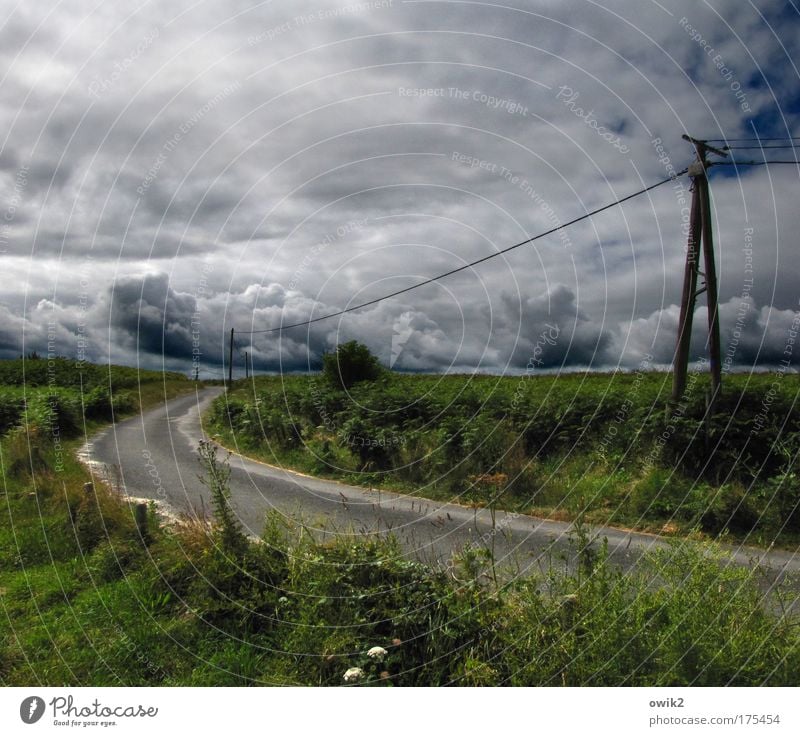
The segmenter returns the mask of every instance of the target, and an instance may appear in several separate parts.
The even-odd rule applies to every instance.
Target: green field
[[[758,572],[726,565],[713,545],[675,541],[670,549],[648,556],[636,573],[623,575],[607,561],[604,545],[591,545],[580,526],[572,541],[580,564],[570,571],[555,555],[539,575],[498,585],[493,579],[490,550],[475,547],[459,555],[448,573],[404,560],[395,541],[348,537],[320,546],[306,530],[276,516],[268,517],[262,540],[247,539],[227,509],[226,465],[206,452],[206,474],[214,499],[214,524],[164,522],[151,507],[144,535],[127,500],[99,484],[86,493],[87,472],[74,457],[81,433],[71,434],[65,422],[53,433],[54,413],[40,415],[29,410],[24,423],[13,426],[0,438],[3,483],[0,498],[0,683],[7,686],[208,685],[274,684],[407,686],[412,685],[797,685],[800,668],[800,628],[796,616],[787,612],[791,591],[777,589],[766,606],[758,587]],[[183,378],[140,373],[141,384],[118,389],[143,398],[141,407],[194,386]],[[390,390],[408,392],[412,386],[444,387],[455,401],[461,379],[403,378]],[[289,379],[299,394],[310,379]],[[279,385],[276,379],[258,379],[261,389]],[[493,379],[482,379],[475,385],[491,387]]]
[[[86,423],[110,421],[117,415],[123,416],[166,396],[175,395],[176,390],[189,388],[190,384],[182,374],[144,371],[124,366],[103,366],[72,361],[65,358],[46,359],[39,358],[0,361],[0,435],[17,426],[27,425],[68,438],[81,433]]]
[[[716,536],[724,533],[752,544],[795,545],[800,538],[800,488],[794,468],[800,443],[799,376],[767,374],[725,376],[724,390],[712,415],[706,416],[707,376],[691,375],[684,402],[670,406],[671,375],[660,373],[588,374],[524,377],[407,375],[384,372],[377,379],[356,382],[347,391],[323,376],[264,376],[236,383],[234,389],[216,401],[209,415],[211,426],[225,444],[270,462],[353,483],[388,488],[461,503],[501,507],[556,519],[573,519],[580,515],[589,521],[669,534]]]

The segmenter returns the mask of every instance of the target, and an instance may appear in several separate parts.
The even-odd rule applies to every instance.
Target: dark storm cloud
[[[0,357],[5,358],[15,358],[23,354],[23,347],[22,340],[25,321],[19,316],[15,314],[5,305],[0,305]],[[41,341],[34,337],[34,343],[38,345]]]
[[[23,320],[6,310],[0,337],[0,353],[7,358],[24,352],[20,334],[25,331],[24,350],[45,353],[49,349],[77,359],[79,343],[88,359],[130,362],[158,356],[170,368],[187,371],[193,348],[200,348],[203,376],[220,376],[227,359],[229,326],[236,325],[235,364],[240,371],[247,350],[256,370],[300,371],[319,368],[323,354],[352,338],[367,344],[383,363],[398,370],[464,370],[470,368],[516,372],[589,365],[600,368],[617,364],[630,368],[645,363],[667,365],[671,360],[677,326],[678,310],[674,305],[632,322],[610,325],[580,309],[573,291],[561,284],[539,297],[521,299],[507,292],[502,294],[496,311],[487,304],[459,304],[443,294],[429,296],[424,310],[402,300],[387,302],[328,321],[270,334],[248,332],[300,321],[334,311],[337,305],[325,304],[278,284],[252,285],[241,292],[215,293],[205,286],[190,293],[174,289],[165,273],[119,278],[103,297],[86,311],[78,304],[63,306],[41,299]],[[799,312],[758,307],[751,298],[726,301],[720,308],[726,370],[740,365],[777,365],[784,359],[797,366],[800,356],[789,351],[800,321]],[[705,354],[703,331],[706,320],[705,307],[697,307],[691,359],[698,360]]]
[[[652,141],[658,137],[677,170],[694,155],[679,134],[751,136],[755,123],[762,135],[797,135],[799,116],[788,100],[797,88],[797,14],[780,2],[702,4],[682,0],[663,6],[637,3],[537,2],[518,8],[447,3],[347,2],[339,0],[188,6],[146,5],[129,15],[112,6],[69,0],[49,9],[29,4],[8,11],[0,35],[6,75],[0,87],[0,114],[5,136],[0,152],[0,249],[5,262],[1,351],[46,342],[48,323],[57,325],[61,349],[70,355],[85,337],[92,357],[186,368],[194,340],[201,341],[207,369],[220,370],[231,324],[259,369],[303,369],[344,338],[364,340],[385,363],[406,370],[525,370],[533,357],[537,367],[635,365],[647,354],[668,365],[674,345],[685,244],[679,195],[669,186],[463,274],[338,319],[268,337],[244,333],[338,310],[451,269],[555,226],[671,173]],[[778,361],[797,307],[799,207],[797,170],[786,168],[712,175],[724,343],[735,345],[735,366]],[[699,307],[693,355],[703,355],[702,311]],[[740,326],[737,305],[744,299],[751,307]],[[753,253],[744,253],[748,229]]]
[[[125,346],[134,345],[145,354],[163,355],[167,357],[184,357],[191,354],[191,327],[192,317],[196,310],[196,300],[189,295],[178,294],[170,288],[166,273],[140,279],[124,278],[117,281],[110,294],[110,325]]]
[[[10,149],[3,149],[0,153],[0,171],[6,171],[11,172],[16,171],[19,165],[19,161],[14,151]]]
[[[27,168],[27,174],[28,186],[33,194],[37,194],[43,190],[56,189],[63,187],[69,179],[72,171],[69,163],[61,162],[57,160],[36,159],[29,164]]]
[[[516,368],[550,368],[565,365],[585,365],[604,366],[608,361],[607,353],[613,341],[612,335],[600,325],[601,320],[592,319],[578,307],[575,293],[564,285],[557,285],[544,296],[528,298],[521,303],[505,296],[508,314],[518,316],[521,334],[509,360],[510,366]]]

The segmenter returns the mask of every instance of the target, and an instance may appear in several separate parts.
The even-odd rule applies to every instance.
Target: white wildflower
[[[348,669],[344,674],[343,679],[347,682],[358,682],[364,675],[364,671],[360,668],[354,667]]]
[[[383,661],[388,652],[384,648],[379,646],[375,646],[368,650],[367,655],[370,658],[377,661]]]

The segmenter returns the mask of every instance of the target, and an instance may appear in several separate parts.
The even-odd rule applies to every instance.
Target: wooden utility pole
[[[249,372],[248,353],[246,352],[244,353],[245,371],[245,375],[246,379],[249,378]]]
[[[712,408],[721,388],[721,350],[718,305],[718,293],[712,229],[710,198],[707,177],[703,176],[700,181],[700,193],[702,228],[702,242],[704,255],[705,285],[707,300],[708,322],[708,338],[711,380],[711,394],[710,407]]]
[[[718,307],[718,294],[715,261],[713,247],[713,234],[707,169],[710,165],[706,157],[708,150],[720,156],[728,156],[726,152],[710,146],[706,142],[684,135],[683,139],[693,143],[698,158],[688,169],[693,181],[691,209],[686,262],[674,366],[672,399],[676,402],[682,398],[686,384],[693,315],[697,296],[705,291],[707,295],[708,315],[708,341],[712,390],[709,410],[713,410],[713,404],[721,389],[721,352]],[[699,272],[699,258],[701,245],[704,257],[704,272]],[[697,289],[697,274],[704,276],[704,285]]]
[[[679,402],[685,390],[687,375],[693,317],[697,293],[697,267],[700,245],[701,232],[700,197],[697,185],[693,185],[685,271],[674,365],[672,399]]]
[[[234,339],[234,328],[232,327],[230,331],[229,357],[228,374],[228,382],[232,384],[233,366],[233,361]]]

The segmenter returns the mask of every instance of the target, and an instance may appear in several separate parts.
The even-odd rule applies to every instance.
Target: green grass
[[[555,556],[540,574],[497,585],[488,549],[468,548],[443,571],[403,559],[396,540],[345,535],[323,546],[303,527],[275,514],[268,517],[261,540],[244,538],[235,518],[227,513],[226,467],[205,454],[217,517],[216,525],[163,523],[151,508],[146,540],[140,535],[131,504],[102,485],[85,492],[86,472],[73,455],[81,436],[65,436],[60,461],[52,434],[31,422],[0,437],[0,683],[7,686],[220,685],[343,685],[346,671],[360,667],[360,685],[797,685],[800,668],[800,626],[783,604],[791,591],[780,588],[765,605],[752,570],[725,565],[713,545],[677,542],[669,549],[647,556],[635,573],[624,575],[608,561],[604,544],[591,546],[581,525],[573,542],[580,563],[573,570]],[[142,405],[191,387],[190,382],[153,380],[141,393]],[[366,654],[375,645],[387,650],[380,662]],[[496,478],[486,478],[483,489],[499,487]],[[583,480],[586,499],[594,493],[593,485]]]
[[[207,419],[223,443],[265,461],[356,484],[383,487],[473,505],[486,505],[494,497],[498,507],[561,519],[573,519],[580,514],[590,521],[670,534],[716,536],[722,533],[751,544],[794,546],[800,541],[800,487],[794,470],[800,443],[799,379],[796,375],[763,374],[727,376],[714,413],[706,418],[707,376],[691,375],[684,403],[670,405],[671,375],[661,373],[589,374],[525,377],[404,375],[385,372],[379,380],[358,382],[346,392],[319,376],[264,376],[238,383],[212,406]]]
[[[190,389],[192,384],[182,374],[141,370],[124,366],[102,366],[85,363],[77,363],[66,358],[40,359],[0,360],[0,435],[19,425],[34,425],[41,430],[53,432],[66,438],[79,434],[87,426],[129,415],[138,409]]]
[[[36,499],[29,496],[30,483],[19,477],[4,494],[3,528],[14,532],[0,543],[7,552],[0,560],[0,682],[7,686],[54,685],[342,685],[345,671],[358,666],[364,673],[361,685],[797,685],[800,668],[800,631],[797,619],[764,606],[751,570],[723,566],[711,547],[682,544],[647,558],[637,573],[624,576],[607,561],[602,544],[593,554],[579,553],[583,563],[569,573],[557,558],[541,576],[494,586],[487,551],[475,549],[456,559],[450,573],[403,560],[395,541],[351,537],[320,546],[301,528],[274,514],[259,542],[235,539],[235,530],[197,525],[162,527],[153,515],[148,546],[139,537],[128,503],[100,487],[88,498],[70,483],[37,483]],[[388,651],[381,663],[365,656],[376,645]],[[578,536],[575,550],[586,550],[586,539]],[[80,480],[77,466],[67,470]]]
[[[94,593],[117,585],[127,566],[145,555],[130,505],[102,487],[87,495],[83,485],[91,479],[87,471],[77,460],[74,453],[87,436],[114,418],[120,419],[193,389],[193,384],[180,374],[144,371],[118,366],[77,365],[65,358],[0,361],[0,378],[6,383],[0,387],[0,508],[0,604],[5,615],[0,616],[1,645],[0,672],[5,673],[13,660],[20,668],[20,681],[35,682],[74,683],[74,666],[65,664],[61,651],[72,647],[76,655],[95,663],[96,647],[86,644],[93,614],[108,624],[108,609],[99,603]],[[18,662],[11,653],[24,635],[26,644]],[[114,684],[106,672],[86,681]],[[40,669],[32,663],[40,660],[47,663]]]
[[[78,362],[65,357],[49,358],[30,357],[10,360],[0,360],[0,385],[23,387],[56,386],[64,388],[82,388],[85,392],[97,387],[106,387],[113,390],[126,389],[134,389],[145,383],[158,382],[183,381],[187,380],[184,374],[140,369],[128,366],[112,365],[101,365],[84,362]]]

